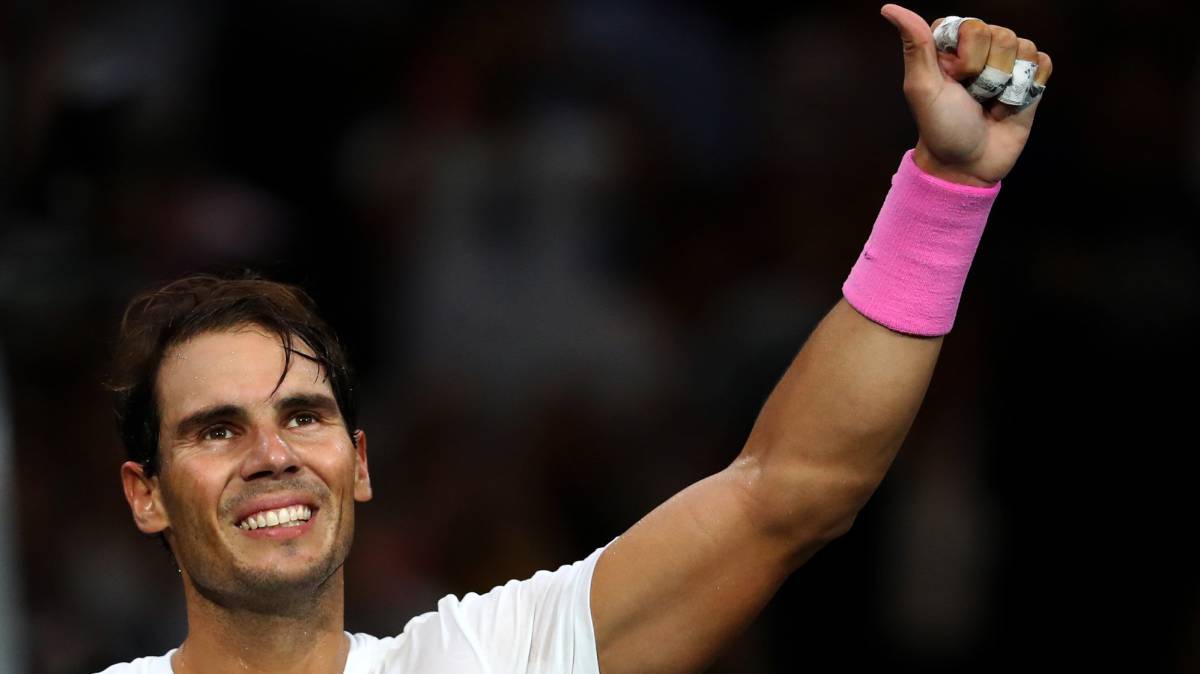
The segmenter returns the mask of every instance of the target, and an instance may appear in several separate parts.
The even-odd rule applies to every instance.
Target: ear
[[[354,433],[355,447],[355,467],[354,490],[354,499],[359,502],[369,501],[372,497],[367,458],[367,440],[365,431],[359,429]]]
[[[163,505],[159,485],[158,477],[146,475],[143,465],[133,461],[127,461],[121,465],[121,476],[125,496],[130,508],[136,525],[143,533],[150,534],[160,533],[169,527],[169,518]]]

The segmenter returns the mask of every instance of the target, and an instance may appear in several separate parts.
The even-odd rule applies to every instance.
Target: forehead
[[[172,347],[165,353],[158,373],[156,389],[162,423],[168,424],[198,410],[217,405],[234,405],[250,408],[269,405],[272,398],[298,393],[324,393],[332,396],[330,383],[316,363],[297,354],[312,354],[301,340],[293,340],[293,356],[286,377],[279,383],[285,360],[285,353],[279,338],[257,327],[247,326],[223,331],[203,333]]]

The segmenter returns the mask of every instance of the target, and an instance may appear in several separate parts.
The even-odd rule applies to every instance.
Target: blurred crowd
[[[9,433],[8,574],[15,584],[9,664],[34,673],[85,672],[175,647],[186,633],[179,580],[164,551],[134,530],[117,481],[121,452],[104,383],[120,311],[135,291],[191,271],[251,269],[307,287],[347,344],[357,369],[376,500],[359,507],[356,543],[347,565],[347,629],[387,636],[446,594],[480,590],[585,557],[683,486],[724,467],[737,454],[763,399],[814,326],[838,299],[900,157],[916,137],[902,97],[899,40],[871,2],[701,3],[627,1],[178,3],[130,2],[12,2],[0,7],[0,375]],[[1200,671],[1200,562],[1187,544],[1195,530],[1186,433],[1196,396],[1169,394],[1175,384],[1194,381],[1200,158],[1200,53],[1176,15],[1186,3],[963,2],[913,5],[930,19],[950,13],[980,16],[1033,38],[1056,62],[1030,146],[1000,194],[926,403],[889,478],[850,532],[802,569],[713,671],[724,674],[817,671],[1005,672],[1040,661],[1128,663],[1133,671]],[[1154,25],[1153,37],[1132,39],[1131,27]]]

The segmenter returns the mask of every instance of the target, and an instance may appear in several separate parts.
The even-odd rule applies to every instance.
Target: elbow
[[[848,533],[852,527],[858,514],[878,485],[878,481],[846,470],[808,465],[801,465],[784,468],[768,468],[751,459],[749,469],[752,475],[741,483],[745,485],[755,512],[754,518],[768,535],[786,539],[799,550],[814,550]]]
[[[858,515],[865,506],[879,485],[879,480],[870,477],[856,476],[842,478],[829,490],[826,526],[829,540],[843,536],[850,531]]]
[[[802,534],[796,537],[796,541],[800,547],[806,547],[809,542],[821,547],[849,533],[861,509],[861,505],[857,505],[858,499],[839,494],[830,494],[809,521],[802,526]]]
[[[857,517],[857,511],[839,519],[834,519],[831,524],[827,528],[825,535],[825,542],[827,543],[837,539],[846,534],[850,531]]]

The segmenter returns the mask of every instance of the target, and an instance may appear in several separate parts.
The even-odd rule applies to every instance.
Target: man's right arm
[[[873,274],[872,265],[935,252],[933,263],[911,274],[858,277],[858,264],[846,286],[881,292],[856,305],[841,300],[817,327],[769,397],[740,455],[728,468],[683,490],[645,517],[604,551],[593,576],[591,605],[601,670],[605,674],[669,674],[702,670],[753,619],[789,574],[829,541],[846,531],[889,467],[921,404],[948,326],[944,310],[927,312],[926,295],[957,304],[957,296],[946,280],[947,266],[961,285],[973,251],[969,237],[942,251],[942,235],[962,239],[953,229],[962,215],[972,208],[985,219],[995,183],[1010,170],[1024,146],[1039,102],[1022,109],[1000,105],[981,106],[949,72],[968,78],[987,65],[1012,70],[1015,58],[1035,59],[1046,67],[1037,74],[1041,85],[1049,75],[1049,59],[1011,31],[997,26],[963,31],[956,56],[936,53],[929,24],[913,13],[890,4],[882,12],[900,30],[905,58],[905,92],[921,135],[911,165],[903,164],[885,207],[872,238],[879,260],[864,250],[862,273]],[[922,226],[924,208],[910,208],[913,198],[938,202],[937,226]],[[898,296],[913,316],[896,316],[897,286],[906,286]],[[943,265],[946,256],[960,258],[952,265]],[[906,325],[916,326],[914,334],[902,332]],[[982,235],[982,221],[972,223]],[[927,294],[931,284],[944,286]]]

